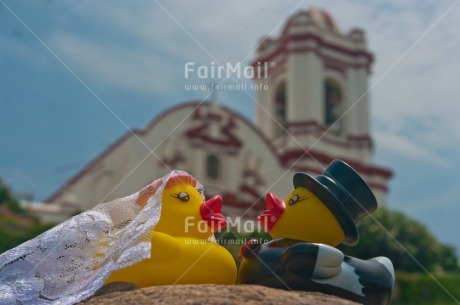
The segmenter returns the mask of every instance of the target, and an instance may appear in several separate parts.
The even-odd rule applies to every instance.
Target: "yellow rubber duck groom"
[[[260,244],[255,241],[250,241],[241,248],[240,259],[239,282],[245,284],[258,284],[276,288],[292,290],[317,291],[338,296],[364,304],[380,305],[388,303],[394,281],[394,271],[391,261],[384,257],[378,257],[368,260],[362,260],[345,255],[334,247],[341,243],[354,246],[360,238],[356,224],[358,219],[374,211],[377,207],[375,196],[359,174],[343,161],[335,160],[316,178],[304,173],[294,174],[294,191],[283,200],[268,192],[266,198],[267,210],[257,219],[274,239],[266,244]]]

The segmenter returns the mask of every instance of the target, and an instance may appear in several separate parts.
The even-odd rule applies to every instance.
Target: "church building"
[[[273,192],[282,199],[293,190],[292,178],[295,172],[304,172],[314,175],[320,174],[333,159],[340,159],[348,163],[360,173],[373,190],[380,205],[385,205],[392,170],[372,163],[373,144],[370,119],[368,83],[374,55],[367,49],[364,30],[355,28],[346,33],[341,31],[329,13],[320,9],[300,10],[288,18],[279,37],[263,37],[251,66],[268,66],[262,75],[255,75],[254,83],[263,85],[268,90],[258,90],[255,122],[249,121],[236,110],[222,106],[217,102],[187,102],[171,108],[152,120],[144,129],[128,132],[104,151],[46,200],[47,204],[29,207],[45,221],[60,221],[103,202],[126,196],[142,189],[145,185],[175,169],[186,170],[205,186],[207,196],[219,194],[223,197],[225,216],[240,216],[253,220],[265,208],[264,201],[267,192]]]

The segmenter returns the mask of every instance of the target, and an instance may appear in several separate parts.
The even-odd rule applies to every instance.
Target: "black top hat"
[[[345,234],[345,239],[342,244],[351,245],[356,245],[359,239],[359,233],[356,224],[358,219],[376,210],[377,206],[377,202],[375,197],[370,188],[358,173],[346,163],[340,160],[333,160],[323,173],[315,178],[305,173],[299,173],[295,174],[293,180],[295,188],[302,187],[306,188],[316,195],[328,208],[334,215],[339,222]]]

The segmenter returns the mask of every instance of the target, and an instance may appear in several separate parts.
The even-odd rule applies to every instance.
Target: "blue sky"
[[[460,191],[458,175],[460,171],[460,107],[459,98],[460,44],[458,25],[460,18],[459,0],[357,1],[192,1],[187,2],[142,0],[133,2],[92,0],[69,1],[43,0],[0,0],[0,175],[15,191],[32,193],[37,200],[44,199],[130,128],[142,128],[165,109],[188,100],[201,99],[209,93],[184,91],[184,84],[192,82],[184,79],[184,64],[189,61],[207,65],[212,61],[248,64],[254,56],[254,48],[263,35],[279,33],[286,17],[298,10],[313,6],[327,9],[334,17],[342,31],[349,31],[353,26],[366,29],[369,48],[375,53],[376,59],[370,83],[370,93],[376,163],[394,169],[388,205],[405,212],[428,225],[437,237],[460,248],[460,220]],[[217,92],[218,101],[238,111],[250,119],[254,120],[254,104],[250,96],[255,92]]]

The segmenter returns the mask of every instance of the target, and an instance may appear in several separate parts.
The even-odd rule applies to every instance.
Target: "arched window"
[[[275,136],[279,136],[284,134],[284,129],[286,121],[286,104],[287,100],[286,95],[286,84],[283,80],[277,87],[275,93],[275,118],[277,122],[273,123],[275,124]]]
[[[219,160],[216,155],[211,154],[207,156],[206,163],[206,169],[207,177],[213,180],[215,180],[219,178],[220,171],[220,167]]]
[[[326,79],[324,83],[324,96],[325,100],[324,101],[325,105],[324,110],[325,108],[325,124],[329,126],[334,125],[334,129],[338,134],[341,130],[341,125],[338,120],[341,114],[341,107],[343,96],[342,88],[338,82],[333,79]]]

